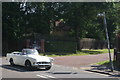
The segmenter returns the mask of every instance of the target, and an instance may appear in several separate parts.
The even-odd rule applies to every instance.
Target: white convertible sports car
[[[12,65],[16,65],[14,64],[19,65],[25,66],[27,69],[31,69],[33,67],[42,68],[46,68],[44,69],[48,70],[52,67],[53,63],[53,61],[54,59],[50,57],[44,56],[40,56],[37,50],[35,49],[23,49],[22,52],[16,52],[8,53],[7,55],[7,59],[10,63]]]

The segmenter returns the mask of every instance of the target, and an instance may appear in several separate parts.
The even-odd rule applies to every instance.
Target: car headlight
[[[33,62],[33,64],[36,64],[36,62]]]
[[[35,59],[33,59],[33,64],[36,64],[37,60]]]
[[[55,60],[52,58],[50,58],[50,61],[53,62]]]

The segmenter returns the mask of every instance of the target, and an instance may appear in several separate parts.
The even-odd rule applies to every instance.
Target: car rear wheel
[[[31,70],[32,66],[31,67],[31,62],[27,60],[25,63],[25,66],[27,70]]]
[[[14,66],[15,65],[13,59],[11,57],[10,61],[9,61],[11,66]]]

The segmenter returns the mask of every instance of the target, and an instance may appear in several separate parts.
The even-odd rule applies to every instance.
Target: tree
[[[26,36],[26,34],[37,33],[39,33],[43,35],[50,35],[50,31],[52,31],[55,25],[55,21],[60,20],[58,19],[63,19],[66,25],[70,26],[71,31],[70,32],[70,36],[76,37],[77,45],[77,50],[80,50],[80,38],[85,38],[83,37],[105,40],[105,35],[102,23],[101,24],[98,22],[97,15],[100,12],[106,11],[107,16],[108,29],[111,40],[113,40],[114,35],[113,31],[118,30],[119,22],[120,20],[118,19],[119,13],[119,3],[105,3],[107,2],[99,3],[89,3],[79,2],[75,3],[71,2],[62,2],[64,3],[56,2],[24,2],[17,2],[15,3],[3,3],[2,7],[3,9],[3,37],[4,35],[3,40],[11,41],[16,39],[17,40],[21,38]],[[52,26],[50,25],[53,24]],[[117,25],[117,29],[116,27]],[[114,13],[116,14],[113,14]]]
[[[2,11],[3,17],[2,15],[3,27],[3,32],[2,30],[3,34],[3,40],[11,41],[12,40],[16,40],[20,38],[21,36],[21,35],[22,31],[21,33],[22,29],[21,26],[24,26],[20,23],[24,22],[22,18],[23,14],[24,13],[20,11],[20,6],[19,8],[20,4],[18,3],[3,3],[2,6]]]

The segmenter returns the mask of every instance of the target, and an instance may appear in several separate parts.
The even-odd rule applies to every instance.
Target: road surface
[[[108,53],[104,54],[100,54],[94,55],[89,55],[75,56],[68,56],[58,57],[54,57],[55,61],[54,63],[58,65],[62,65],[66,66],[75,67],[79,68],[82,67],[95,63],[103,61],[109,60],[109,58]],[[113,55],[112,53],[112,57],[113,59]]]
[[[10,66],[5,57],[3,58],[2,59],[2,64],[0,64],[0,71],[2,68],[2,78],[36,78],[51,79],[66,78],[112,78],[114,77],[102,74],[85,71],[77,68],[70,67],[66,67],[61,65],[56,65],[55,63],[51,70],[46,71],[44,70],[39,70],[35,69],[30,71],[27,71],[24,67],[20,66]]]

